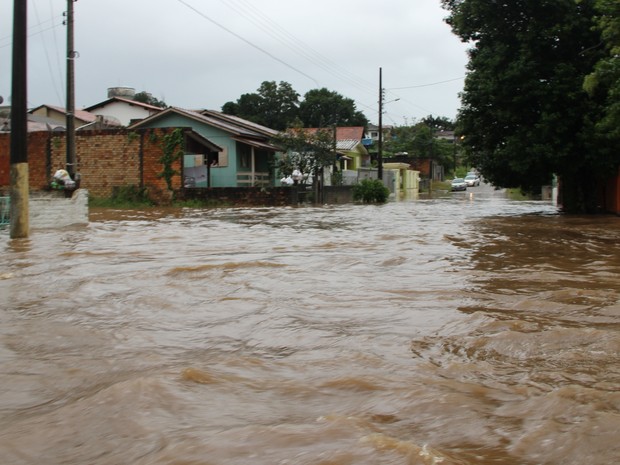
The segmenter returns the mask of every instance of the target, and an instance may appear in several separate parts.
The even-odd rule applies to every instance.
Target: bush
[[[365,179],[353,187],[353,196],[354,200],[360,200],[366,203],[370,203],[374,202],[379,203],[385,203],[389,197],[390,192],[388,188],[384,186],[382,180],[375,180]]]

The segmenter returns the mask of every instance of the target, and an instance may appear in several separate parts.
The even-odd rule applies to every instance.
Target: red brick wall
[[[46,186],[47,180],[47,166],[48,162],[47,155],[48,134],[45,132],[29,133],[28,144],[28,159],[29,181],[30,185],[35,189],[39,189]],[[0,189],[6,190],[10,184],[10,133],[0,133]]]
[[[150,195],[158,201],[169,197],[165,180],[157,175],[163,171],[163,167],[159,160],[163,154],[161,143],[163,135],[174,130],[170,128],[163,129],[149,129],[138,131],[112,130],[85,131],[76,133],[76,154],[78,166],[76,171],[81,174],[81,187],[88,189],[92,197],[110,197],[114,187],[133,185],[148,188]],[[66,166],[66,139],[64,133],[33,132],[29,133],[28,148],[29,181],[31,190],[41,190],[47,188],[54,172]],[[0,189],[6,189],[10,183],[10,134],[0,134]],[[182,176],[178,174],[173,178],[173,189],[181,188]],[[181,159],[173,167],[178,173],[182,172]]]
[[[0,191],[5,190],[6,187],[10,185],[10,138],[9,134],[5,133],[0,133]]]

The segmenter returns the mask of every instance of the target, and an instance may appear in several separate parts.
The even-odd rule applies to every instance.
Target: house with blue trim
[[[129,126],[130,130],[171,127],[190,128],[220,150],[208,149],[207,144],[190,144],[186,146],[183,161],[184,184],[185,188],[200,187],[270,187],[279,184],[276,174],[276,160],[280,149],[270,142],[279,133],[277,131],[237,117],[210,110],[193,111],[175,107],[171,107]]]

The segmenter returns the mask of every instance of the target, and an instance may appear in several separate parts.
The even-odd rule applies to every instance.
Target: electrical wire
[[[402,87],[397,87],[391,88],[388,90],[398,90],[409,89],[427,87],[456,81],[464,79],[466,77],[462,77],[454,78],[452,79],[425,84]]]
[[[358,77],[343,67],[326,57],[298,38],[269,17],[264,13],[246,0],[220,0],[221,2],[241,15],[294,52],[300,55],[311,63],[319,67],[333,76],[363,91],[369,91],[369,89],[375,89],[375,85]]]
[[[278,62],[309,79],[319,86],[318,82],[316,79],[279,58],[262,48],[214,20],[190,4],[183,0],[176,0],[180,3],[184,5],[198,15],[232,35],[236,37],[252,47],[258,50]]]
[[[59,92],[55,75],[52,68],[52,63],[50,58],[50,54],[47,45],[47,41],[43,40],[43,49],[45,54],[49,72],[52,83],[52,87],[53,87],[59,102],[62,102],[63,100],[61,96],[62,92]],[[36,2],[32,2],[36,19],[39,25],[40,23],[41,25],[39,13]]]

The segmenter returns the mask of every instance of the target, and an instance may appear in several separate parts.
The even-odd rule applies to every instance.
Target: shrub
[[[384,186],[382,180],[376,180],[364,179],[353,187],[353,196],[354,200],[360,200],[366,203],[370,203],[374,202],[379,203],[385,203],[389,197],[390,192],[388,188]]]

